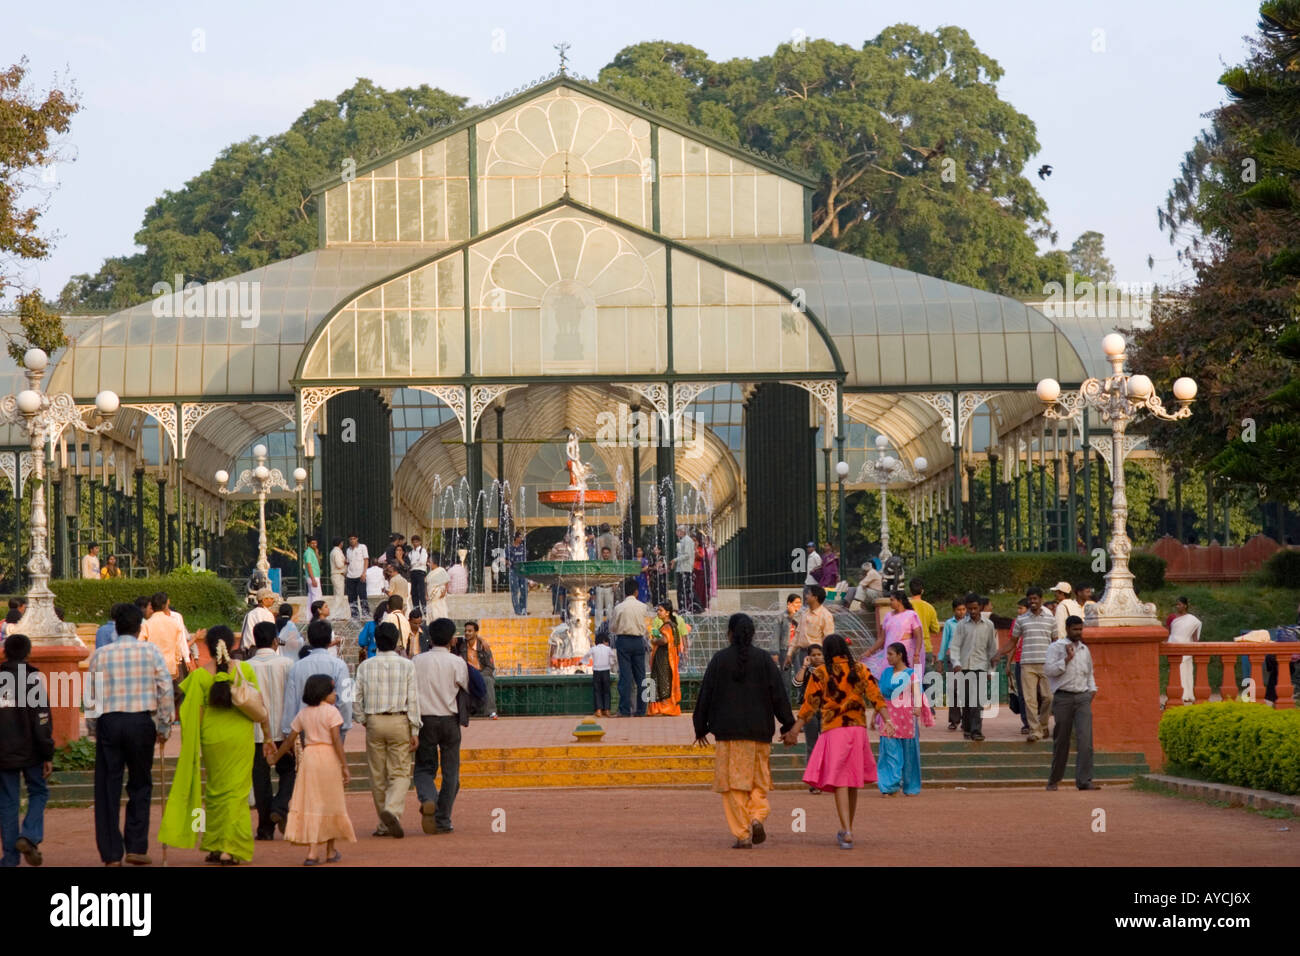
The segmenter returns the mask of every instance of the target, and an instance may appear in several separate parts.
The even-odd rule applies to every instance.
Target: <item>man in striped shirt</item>
[[[1055,637],[1056,619],[1043,605],[1041,588],[1034,586],[1027,590],[1028,611],[1017,617],[1011,631],[1012,639],[1019,640],[1021,648],[1020,667],[1021,683],[1020,692],[1029,727],[1027,742],[1031,744],[1049,737],[1048,720],[1052,705],[1052,695],[1044,669],[1048,648]]]
[[[377,654],[361,663],[356,672],[354,718],[366,727],[366,751],[373,799],[380,823],[373,835],[401,838],[405,835],[400,819],[412,778],[412,753],[417,749],[421,718],[413,663],[395,652],[400,638],[396,625],[385,620],[375,630]]]
[[[124,857],[131,864],[146,865],[152,862],[148,853],[153,753],[155,742],[162,744],[170,734],[174,709],[172,680],[160,650],[151,643],[139,639],[143,614],[133,603],[115,606],[116,641],[94,650],[86,666],[96,697],[86,716],[88,732],[97,741],[94,780],[96,844],[104,864],[119,867]],[[123,831],[120,809],[124,775],[128,800]]]

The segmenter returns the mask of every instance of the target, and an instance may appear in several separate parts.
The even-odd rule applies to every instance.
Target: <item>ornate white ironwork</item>
[[[1089,446],[1098,453],[1099,457],[1104,461],[1113,479],[1112,439],[1103,435],[1090,435],[1089,440]],[[1121,448],[1122,460],[1126,460],[1133,451],[1146,444],[1146,436],[1134,436],[1125,434],[1122,439]]]
[[[179,425],[175,403],[137,403],[128,404],[124,403],[121,407],[134,409],[145,413],[156,420],[165,432],[170,440],[174,455],[180,456],[179,445]]]
[[[468,435],[464,388],[460,386],[444,385],[420,386],[412,386],[412,388],[432,394],[437,397],[453,411],[461,427],[462,441],[468,442]]]
[[[300,424],[299,442],[305,445],[311,424],[320,408],[332,397],[343,392],[354,390],[357,386],[308,386],[299,390],[298,399],[300,414],[299,420]]]
[[[1006,394],[1006,391],[975,391],[959,393],[959,403],[957,421],[957,435],[964,435],[966,425],[979,407],[994,398]],[[956,444],[955,440],[949,444]]]
[[[1043,414],[1052,419],[1066,419],[1093,407],[1111,427],[1109,456],[1105,452],[1106,438],[1092,435],[1089,443],[1108,463],[1113,488],[1111,537],[1108,543],[1109,569],[1105,576],[1106,586],[1098,606],[1098,620],[1105,626],[1142,626],[1158,624],[1155,605],[1140,601],[1133,587],[1134,576],[1129,567],[1131,542],[1127,535],[1128,508],[1123,462],[1142,437],[1126,435],[1127,425],[1147,413],[1168,421],[1184,419],[1191,416],[1190,400],[1182,401],[1174,412],[1168,411],[1153,390],[1141,398],[1130,395],[1131,376],[1124,371],[1126,351],[1122,349],[1108,357],[1113,373],[1105,379],[1089,378],[1079,387],[1077,408],[1057,399],[1047,403]]]
[[[794,385],[804,389],[814,396],[821,404],[831,425],[831,437],[838,437],[838,410],[837,405],[838,387],[836,382],[832,380],[821,379],[819,380],[793,380],[784,382],[784,384]],[[675,389],[683,386],[677,385]]]
[[[510,385],[493,384],[489,385],[475,385],[471,387],[471,412],[469,428],[469,434],[474,434],[480,417],[490,404],[502,395],[511,390],[524,387],[520,385]]]
[[[880,557],[883,562],[890,557],[887,500],[888,487],[892,482],[903,481],[914,486],[924,480],[924,476],[918,474],[908,465],[899,458],[888,454],[887,449],[881,449],[878,458],[868,457],[859,473],[857,481],[878,483],[880,491],[880,512],[881,516],[880,531]],[[913,520],[915,523],[915,508],[913,504]],[[913,491],[913,502],[917,492]],[[885,463],[887,457],[890,464]]]
[[[631,382],[619,384],[619,387],[636,392],[650,402],[661,420],[667,420],[670,414],[669,408],[667,384],[658,382]]]
[[[952,394],[947,392],[919,392],[912,395],[923,401],[939,413],[943,423],[942,440],[950,446],[956,443],[955,437],[956,431]]]

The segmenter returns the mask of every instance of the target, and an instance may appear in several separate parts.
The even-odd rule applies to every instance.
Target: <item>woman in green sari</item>
[[[232,865],[252,860],[254,846],[248,797],[251,785],[254,756],[254,723],[231,703],[231,667],[239,667],[242,679],[256,688],[256,676],[250,664],[230,661],[229,650],[235,639],[230,627],[220,626],[209,629],[205,638],[211,658],[190,673],[179,686],[184,697],[179,710],[183,743],[159,831],[159,842],[169,847],[194,848],[197,834],[202,833],[200,848],[209,852],[205,862]],[[264,740],[272,740],[271,727],[263,725]]]

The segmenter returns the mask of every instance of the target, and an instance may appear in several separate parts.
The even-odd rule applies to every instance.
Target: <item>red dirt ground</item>
[[[434,837],[421,833],[414,792],[408,795],[405,840],[370,837],[376,823],[371,798],[362,792],[347,795],[358,843],[341,845],[342,866],[530,865],[566,866],[661,865],[873,865],[896,864],[1002,866],[1227,866],[1294,865],[1300,860],[1300,826],[1238,809],[1219,808],[1122,787],[1080,793],[1066,782],[1058,792],[1015,790],[928,790],[916,797],[884,799],[872,788],[862,792],[855,829],[858,848],[842,852],[833,843],[837,825],[832,796],[796,791],[773,791],[767,843],[750,851],[731,850],[719,796],[704,790],[565,790],[461,791],[453,815],[456,833]],[[98,866],[91,808],[47,810],[44,850],[46,865]],[[300,865],[304,849],[279,841],[256,844],[255,866]],[[201,853],[171,849],[168,866],[201,865]],[[806,811],[807,833],[791,832],[792,810]],[[1095,808],[1105,810],[1106,833],[1092,831]],[[506,832],[493,832],[494,810],[505,810]],[[157,831],[160,813],[156,794],[150,832]],[[150,845],[156,865],[161,862],[161,846]]]

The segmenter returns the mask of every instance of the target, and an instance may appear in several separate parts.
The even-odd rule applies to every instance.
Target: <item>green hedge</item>
[[[1169,764],[1187,768],[1217,782],[1286,794],[1300,794],[1300,709],[1277,710],[1262,704],[1230,701],[1169,708],[1163,715],[1159,727],[1159,739]]]
[[[910,573],[924,582],[927,599],[933,603],[951,599],[973,591],[986,595],[1001,591],[1022,594],[1030,585],[1039,585],[1045,592],[1062,579],[1072,585],[1089,581],[1099,595],[1104,583],[1103,574],[1092,571],[1094,559],[1090,554],[978,552],[939,554],[922,562]],[[1135,576],[1135,586],[1139,593],[1160,588],[1164,582],[1165,561],[1157,556],[1136,552],[1130,555],[1130,566]]]
[[[237,621],[245,608],[244,603],[231,585],[211,572],[195,572],[186,570],[167,575],[141,578],[119,578],[96,581],[83,579],[57,579],[50,582],[57,604],[62,607],[67,621],[103,623],[107,619],[110,608],[116,603],[134,601],[139,595],[150,596],[159,591],[167,592],[174,608],[184,615],[188,627],[199,628]]]
[[[1300,550],[1284,549],[1272,555],[1264,564],[1261,570],[1265,582],[1273,586],[1296,589],[1300,587]]]

